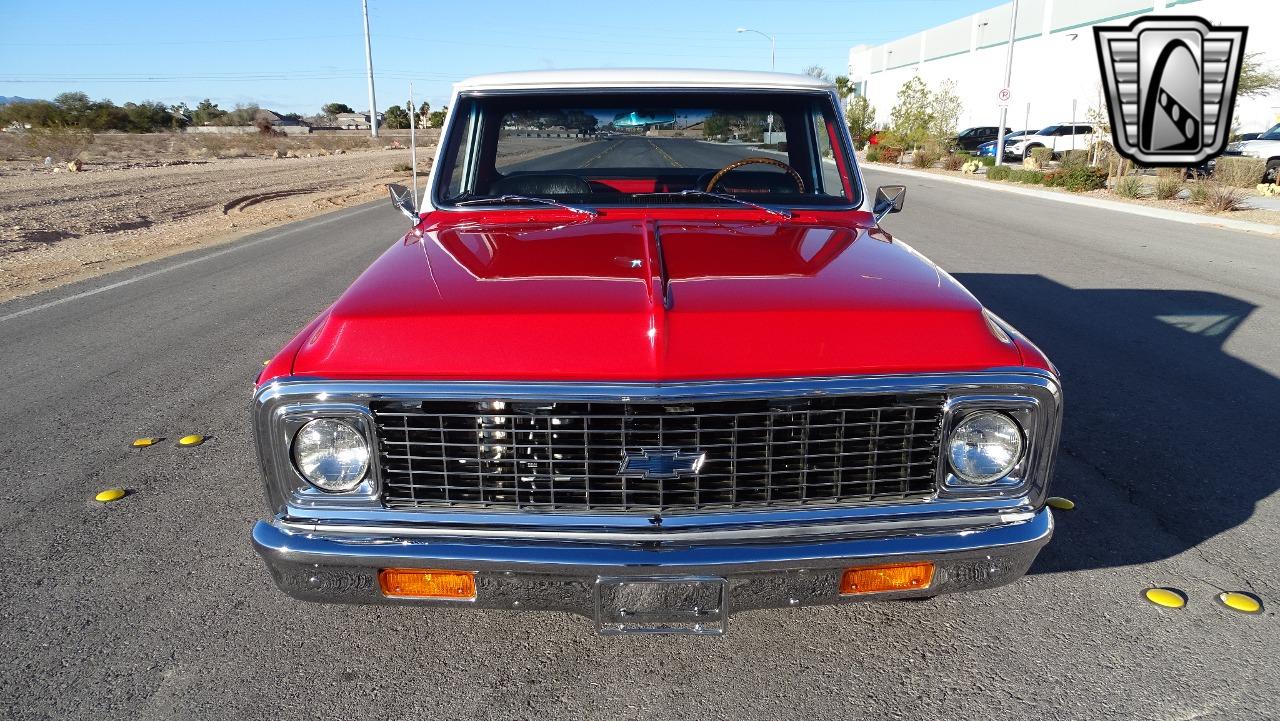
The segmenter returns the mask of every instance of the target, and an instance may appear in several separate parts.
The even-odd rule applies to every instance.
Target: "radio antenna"
[[[419,205],[416,146],[416,126],[417,108],[414,103],[413,90],[413,84],[410,80],[409,87],[409,112],[411,124],[410,129],[411,160],[412,172],[413,206],[415,213],[418,213]]]

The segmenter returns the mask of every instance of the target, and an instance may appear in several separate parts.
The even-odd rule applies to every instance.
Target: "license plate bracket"
[[[601,635],[646,634],[674,634],[719,635],[724,633],[728,615],[727,579],[707,576],[631,576],[627,577],[598,577],[595,590],[597,630]]]

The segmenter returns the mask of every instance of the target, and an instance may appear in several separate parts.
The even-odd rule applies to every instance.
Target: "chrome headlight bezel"
[[[966,396],[953,398],[946,403],[945,416],[938,455],[939,459],[940,496],[964,497],[997,495],[1002,496],[1017,495],[1025,491],[1032,478],[1038,454],[1043,452],[1041,438],[1045,425],[1044,415],[1047,411],[1037,398],[1029,396]],[[983,483],[966,480],[952,468],[948,446],[953,434],[962,423],[976,414],[997,413],[1011,419],[1020,432],[1022,441],[1017,460],[1007,472],[991,481]]]
[[[372,507],[378,504],[381,471],[374,420],[367,406],[355,403],[321,401],[283,405],[274,409],[272,423],[275,466],[282,491],[291,505],[305,507],[337,506],[344,507]],[[341,421],[351,426],[362,436],[369,450],[369,457],[366,469],[359,483],[349,490],[343,491],[325,490],[315,485],[302,474],[294,461],[293,444],[302,428],[313,421],[323,419]]]

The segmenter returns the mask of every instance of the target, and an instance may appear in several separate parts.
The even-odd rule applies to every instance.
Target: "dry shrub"
[[[1134,199],[1141,196],[1143,188],[1142,180],[1140,176],[1132,175],[1126,175],[1116,180],[1114,192],[1122,197]]]
[[[1061,167],[1065,169],[1070,168],[1088,166],[1090,163],[1090,151],[1081,149],[1064,151],[1061,155],[1060,160]]]
[[[1208,188],[1207,181],[1202,180],[1190,186],[1189,193],[1189,202],[1196,204],[1202,204],[1206,201],[1208,193]]]
[[[1213,172],[1213,179],[1223,184],[1240,188],[1252,188],[1260,182],[1265,173],[1266,161],[1257,158],[1235,157],[1219,157]]]
[[[944,169],[952,171],[960,170],[965,163],[970,159],[969,156],[956,153],[952,153],[943,157],[942,161]]]
[[[1031,157],[1034,158],[1041,168],[1046,167],[1053,157],[1053,151],[1051,148],[1043,147],[1037,147],[1030,151]]]
[[[74,159],[91,146],[94,141],[94,135],[90,130],[60,126],[50,126],[48,127],[34,127],[23,132],[22,139],[23,145],[38,158],[50,157],[59,162],[66,162]]]
[[[881,148],[880,157],[880,162],[887,163],[897,163],[903,153],[903,149],[897,147],[877,146]]]
[[[1164,200],[1174,199],[1182,189],[1183,182],[1181,178],[1176,176],[1162,176],[1157,179],[1154,192],[1157,199]]]
[[[1239,189],[1220,182],[1207,183],[1204,204],[1205,209],[1214,213],[1235,211],[1245,209],[1244,195]]]
[[[919,168],[931,168],[941,159],[942,154],[939,150],[929,147],[923,147],[916,150],[912,156],[912,166]]]

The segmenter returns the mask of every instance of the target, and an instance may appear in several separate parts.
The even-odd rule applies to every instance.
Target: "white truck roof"
[[[454,85],[455,92],[519,89],[609,88],[740,88],[808,90],[829,90],[833,84],[810,76],[784,73],[743,71],[737,70],[609,68],[605,69],[572,69],[510,72],[475,76]]]

